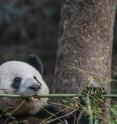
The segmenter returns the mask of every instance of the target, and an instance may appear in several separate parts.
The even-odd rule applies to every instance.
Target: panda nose
[[[34,91],[38,91],[41,87],[42,86],[36,85],[32,85],[28,88]]]

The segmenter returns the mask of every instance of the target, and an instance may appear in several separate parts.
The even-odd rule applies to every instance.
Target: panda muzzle
[[[38,85],[32,84],[34,85],[29,86],[29,89],[34,91],[38,91],[38,90],[42,88],[40,87],[42,86]]]

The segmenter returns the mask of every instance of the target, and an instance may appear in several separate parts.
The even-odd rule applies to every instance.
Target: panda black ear
[[[29,55],[26,60],[26,63],[30,64],[32,66],[38,70],[42,75],[44,71],[43,65],[40,59],[38,59],[40,58],[35,55]]]

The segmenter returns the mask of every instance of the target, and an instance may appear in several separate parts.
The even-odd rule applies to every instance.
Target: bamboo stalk
[[[84,97],[87,95],[77,94],[39,94],[35,96],[35,97],[39,98],[37,97],[42,98],[47,98],[45,97],[54,98],[59,98],[72,97]],[[4,97],[17,98],[27,98],[32,96],[22,96],[14,94],[0,94],[0,97]],[[102,96],[106,97],[104,98],[117,98],[117,94],[107,94]]]

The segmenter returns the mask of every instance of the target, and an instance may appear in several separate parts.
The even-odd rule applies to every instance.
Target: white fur
[[[42,78],[42,77],[38,71],[35,68],[28,64],[23,62],[17,61],[9,61],[5,63],[3,63],[0,67],[0,93],[7,93],[12,94],[10,93],[15,93],[15,89],[11,87],[11,83],[12,84],[15,77],[17,76],[22,78],[22,82],[20,87],[17,93],[18,94],[25,96],[31,96],[35,94],[35,92],[32,91],[27,88],[30,86],[30,85],[38,83],[36,80],[34,80],[33,76],[36,76],[38,80],[42,85],[41,89],[37,92],[37,94],[48,94],[49,92],[49,90],[46,84]],[[28,103],[27,102],[25,103],[24,104],[21,110],[18,111],[22,112],[28,112],[32,114],[33,114],[38,111],[41,107],[45,106],[47,103],[48,98],[42,98],[39,100],[35,100]],[[4,98],[0,98],[1,102],[0,107],[0,109],[5,108],[10,106],[14,107],[18,106],[21,102],[22,101],[18,99]]]

